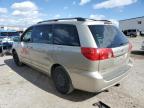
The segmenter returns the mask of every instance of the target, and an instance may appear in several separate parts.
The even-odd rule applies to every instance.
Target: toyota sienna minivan
[[[52,78],[56,88],[60,93],[65,94],[72,92],[74,89],[78,89],[90,92],[98,92],[103,90],[120,82],[124,78],[126,77],[132,66],[132,62],[130,58],[130,52],[132,47],[127,38],[123,33],[108,20],[99,20],[82,18],[78,17],[79,18],[69,18],[49,20],[40,22],[30,27],[25,31],[21,37],[21,41],[14,44],[12,52],[14,61],[18,66],[22,66],[22,64],[27,64],[40,70]]]

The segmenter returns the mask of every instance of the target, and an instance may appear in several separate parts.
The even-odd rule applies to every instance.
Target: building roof
[[[14,30],[0,30],[0,32],[17,32]]]
[[[141,16],[141,17],[129,18],[130,19],[118,20],[121,21],[131,20],[139,18],[144,18],[144,16]]]

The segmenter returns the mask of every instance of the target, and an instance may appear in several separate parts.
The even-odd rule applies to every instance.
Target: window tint
[[[92,34],[95,40],[97,45],[99,46],[97,47],[104,48],[111,48],[118,47],[120,46],[128,43],[128,40],[125,35],[121,32],[115,27],[111,25],[90,25],[89,27]]]
[[[38,25],[40,26],[35,26],[32,34],[32,38],[34,43],[50,43],[48,44],[52,43],[52,26],[50,25]]]
[[[54,44],[61,45],[76,46],[80,46],[78,34],[76,27],[77,26],[65,24],[56,24],[58,25],[54,25],[53,34],[54,37],[53,38]]]
[[[32,28],[28,28],[30,29],[27,29],[25,33],[23,34],[22,39],[23,42],[31,42],[31,40]]]

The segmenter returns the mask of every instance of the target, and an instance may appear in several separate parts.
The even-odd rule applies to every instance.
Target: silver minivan
[[[130,52],[132,47],[127,38],[122,32],[109,21],[105,20],[99,20],[80,18],[66,18],[64,19],[58,19],[39,22],[39,23],[30,27],[25,31],[21,37],[21,41],[14,44],[12,52],[14,61],[18,66],[22,66],[23,63],[30,65],[40,70],[46,74],[52,77],[54,83],[57,90],[61,93],[66,94],[71,92],[75,89],[78,89],[91,92],[98,92],[103,90],[120,82],[120,80],[127,76],[129,71],[132,66],[132,62],[130,58]]]

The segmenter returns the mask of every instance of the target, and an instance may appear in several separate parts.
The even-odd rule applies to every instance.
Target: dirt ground
[[[144,55],[144,51],[140,51],[140,49],[141,43],[144,38],[140,37],[136,37],[138,38],[131,38],[129,39],[133,45],[133,50],[131,56],[133,59],[134,63],[134,67],[132,68],[132,72],[130,72],[127,78],[126,78],[121,82],[119,87],[114,86],[114,87],[109,88],[107,92],[102,92],[98,94],[85,92],[83,91],[75,90],[72,94],[68,95],[62,95],[58,93],[55,89],[51,80],[52,79],[43,74],[38,71],[31,68],[27,66],[21,67],[17,67],[14,63],[11,56],[8,56],[0,57],[0,108],[97,108],[99,107],[92,105],[95,103],[99,101],[101,101],[112,108],[144,108]]]

